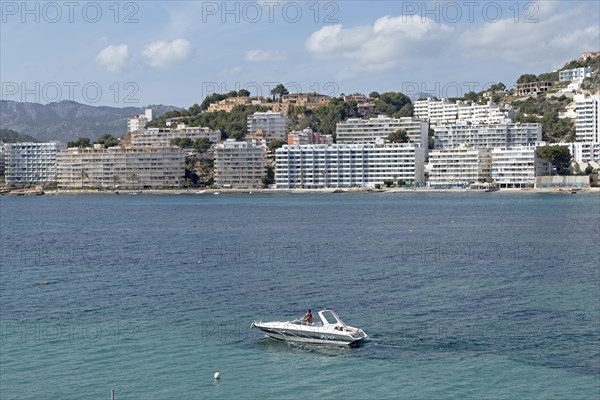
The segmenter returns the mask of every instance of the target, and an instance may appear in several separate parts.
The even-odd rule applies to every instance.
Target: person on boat
[[[306,323],[311,324],[313,323],[313,316],[311,310],[309,309],[305,315],[304,318],[304,322],[308,322]]]

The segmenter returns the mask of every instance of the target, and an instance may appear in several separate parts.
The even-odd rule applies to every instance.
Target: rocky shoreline
[[[0,194],[16,196],[47,195],[193,195],[203,195],[242,194],[248,195],[257,194],[337,194],[360,193],[471,193],[484,193],[484,190],[464,189],[460,188],[446,189],[421,188],[415,189],[388,188],[374,189],[350,188],[346,189],[326,188],[328,189],[158,189],[136,190],[103,191],[91,190],[55,190],[25,189],[1,190]],[[492,192],[507,193],[540,193],[563,194],[600,194],[600,188],[593,187],[580,189],[560,188],[503,189]]]

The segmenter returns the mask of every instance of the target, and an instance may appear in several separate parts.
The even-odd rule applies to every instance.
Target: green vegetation
[[[572,157],[570,152],[567,146],[544,146],[536,150],[537,156],[551,163],[553,167],[556,171],[558,175],[570,175],[570,168]]]
[[[195,161],[194,165],[194,169],[195,173],[198,178],[196,182],[195,182],[197,186],[205,187],[213,185],[214,181],[214,161],[211,159],[201,159]]]
[[[94,143],[104,145],[105,148],[118,146],[119,144],[119,139],[114,137],[107,133],[98,138],[98,140]]]
[[[212,142],[207,138],[199,138],[194,141],[192,146],[195,151],[200,154],[204,153],[209,150],[212,145]]]
[[[433,128],[429,127],[428,136],[428,149],[434,149],[435,145],[435,140],[434,136],[435,132]]]
[[[28,142],[32,142],[36,143],[41,141],[31,136],[24,134],[8,129],[0,129],[0,142],[9,143]]]
[[[578,60],[573,60],[571,61],[566,63],[561,69],[561,70],[578,68],[583,67],[591,67],[596,71],[600,69],[600,58],[595,58],[597,59],[590,60],[586,60],[582,61]]]
[[[553,72],[540,74],[537,78],[539,81],[543,81],[558,82],[559,80],[559,74],[558,70]]]
[[[588,165],[585,170],[584,173],[585,175],[589,175],[593,173],[594,172],[594,168],[590,165]]]
[[[391,117],[409,117],[413,115],[413,110],[412,103],[409,97],[399,92],[386,92],[377,97],[374,108],[375,114],[384,114]]]
[[[230,97],[250,97],[250,92],[244,88],[239,91],[231,91],[225,94],[218,93],[214,93],[205,97],[205,98],[201,105],[195,104],[191,107],[190,106],[189,112],[195,114],[201,111],[207,110],[210,104],[215,103]],[[171,118],[180,115],[176,115],[166,118]],[[168,112],[165,114],[171,114],[174,112]]]
[[[146,127],[166,127],[166,119],[178,117],[180,121],[190,126],[199,126],[208,127],[214,130],[221,130],[223,138],[234,138],[241,141],[247,133],[247,117],[255,112],[268,110],[268,107],[251,105],[241,105],[234,107],[230,113],[223,111],[212,112],[210,113],[203,112],[202,107],[195,104],[187,110],[167,112],[161,117],[149,122]],[[207,98],[215,95],[207,96]]]
[[[390,142],[395,143],[407,143],[409,140],[407,133],[404,129],[400,129],[396,131],[389,133],[387,138]]]
[[[111,135],[107,133],[103,135],[96,141],[92,143],[90,139],[85,137],[81,137],[74,141],[70,141],[67,143],[67,147],[72,148],[72,147],[83,148],[92,147],[93,144],[100,144],[104,146],[104,148],[113,147],[119,145],[119,138],[116,138]]]
[[[262,181],[263,188],[268,188],[268,186],[273,184],[275,183],[275,179],[274,168],[272,165],[267,165],[265,168],[265,174],[261,179],[261,183]]]
[[[488,90],[493,93],[506,90],[506,87],[504,83],[500,82],[490,86]]]
[[[174,138],[169,141],[172,146],[176,146],[183,149],[187,149],[192,147],[193,143],[192,139],[188,138]]]
[[[574,60],[568,62],[561,68],[555,71],[541,74],[537,76],[532,74],[525,74],[520,76],[516,83],[526,83],[540,81],[544,81],[559,82],[559,72],[565,70],[583,67],[592,67],[594,71],[600,70],[600,58],[593,60],[584,60],[586,61]]]
[[[273,140],[275,141],[270,142],[267,147],[271,153],[273,153],[279,148],[287,144],[287,142],[283,140]]]
[[[597,66],[592,73],[590,77],[584,79],[581,85],[581,89],[590,91],[592,93],[600,93],[600,66]],[[596,59],[600,61],[600,58]]]
[[[281,101],[281,96],[289,94],[289,92],[282,83],[277,85],[271,91],[271,95],[273,96],[273,100],[276,100]]]
[[[517,84],[528,83],[537,82],[538,80],[537,76],[533,74],[523,74],[518,78],[516,82]]]
[[[226,94],[215,93],[206,97],[201,105],[195,104],[187,110],[170,111],[148,123],[146,127],[166,127],[166,120],[170,118],[180,118],[180,121],[190,126],[202,126],[221,130],[224,138],[243,139],[247,133],[247,116],[259,111],[267,111],[269,108],[268,104],[260,105],[242,105],[234,107],[231,112],[220,111],[209,113],[204,112],[210,104],[229,97],[248,94],[242,91],[236,92],[234,91]],[[302,107],[293,107],[288,116],[290,130],[300,130],[309,127],[314,131],[335,136],[336,124],[349,118],[360,117],[356,101],[352,100],[345,102],[342,97],[330,99],[328,103],[313,109]],[[388,92],[381,94],[374,92],[370,94],[376,99],[373,115],[384,114],[393,117],[401,117],[414,115],[411,99],[399,92]],[[280,100],[283,95],[288,93],[287,89],[279,83],[271,92],[274,100]]]
[[[81,137],[74,141],[70,141],[67,143],[67,147],[72,148],[70,147],[75,147],[82,148],[91,147],[91,140],[88,138]]]
[[[332,98],[328,104],[313,109],[309,109],[302,107],[296,107],[290,116],[292,122],[291,129],[300,130],[309,127],[314,131],[335,136],[336,130],[336,124],[349,118],[359,117],[356,101],[344,102],[343,98]]]
[[[526,123],[528,122],[541,123],[543,132],[543,140],[550,142],[567,141],[574,141],[575,137],[575,129],[573,120],[570,118],[558,118],[559,113],[565,111],[566,106],[570,103],[570,99],[564,95],[557,97],[553,96],[549,98],[544,96],[530,97],[524,100],[515,100],[512,103],[517,110],[516,122]]]

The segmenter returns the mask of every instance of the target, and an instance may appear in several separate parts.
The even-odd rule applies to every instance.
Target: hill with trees
[[[8,129],[0,129],[0,143],[7,143],[30,142],[39,142],[39,140],[31,136],[22,134],[12,130]]]
[[[143,114],[145,107],[127,107],[123,108],[100,106],[92,106],[71,101],[64,101],[46,104],[17,102],[5,100],[0,100],[0,128],[13,130],[35,138],[40,141],[59,140],[65,143],[82,136],[91,138],[95,140],[105,133],[109,133],[115,136],[120,136],[127,132],[127,118],[136,115]],[[178,109],[174,106],[153,105],[148,107],[153,110],[154,115],[159,116],[167,111]]]

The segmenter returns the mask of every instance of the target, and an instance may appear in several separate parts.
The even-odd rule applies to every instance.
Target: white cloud
[[[129,59],[129,53],[127,45],[123,44],[124,45],[110,45],[102,50],[96,57],[97,62],[104,66],[108,71],[113,72],[119,72],[126,64]]]
[[[231,68],[222,70],[220,71],[220,75],[227,76],[232,76],[240,74],[243,70],[244,69],[240,66],[236,66]]]
[[[157,41],[147,45],[142,52],[142,55],[150,66],[157,67],[166,67],[178,64],[187,60],[192,52],[192,47],[190,42],[184,39],[179,38],[170,42],[162,41]]]
[[[575,58],[580,52],[597,48],[600,41],[600,30],[597,20],[592,19],[586,12],[584,8],[573,8],[565,10],[558,10],[553,2],[540,2],[538,12],[534,17],[537,22],[529,23],[511,18],[503,19],[495,23],[491,23],[465,30],[460,36],[458,42],[461,53],[468,58],[475,59],[497,59],[527,66],[542,65],[553,65],[558,68],[562,62]],[[573,20],[578,23],[573,25]]]
[[[395,17],[385,16],[376,20],[373,24],[348,28],[344,28],[341,24],[326,26],[311,34],[305,44],[305,48],[318,59],[327,60],[344,60],[350,63],[338,72],[338,78],[349,78],[361,72],[373,72],[389,70],[408,57],[415,58],[430,57],[442,51],[444,44],[455,29],[447,25],[437,23],[428,18],[422,19],[418,16],[401,16]]]
[[[262,50],[250,50],[245,53],[245,57],[246,61],[255,62],[282,61],[287,59],[287,53],[283,52],[272,51]]]

